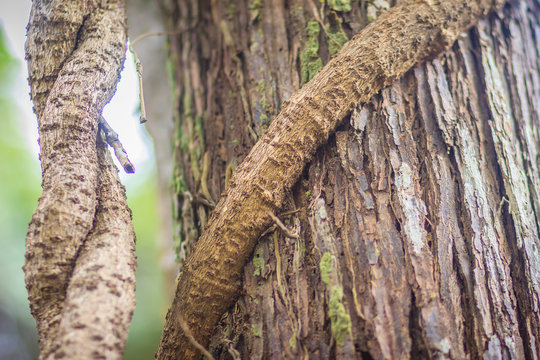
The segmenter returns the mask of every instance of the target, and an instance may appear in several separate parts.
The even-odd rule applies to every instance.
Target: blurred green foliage
[[[40,190],[40,182],[39,165],[33,157],[23,135],[21,126],[18,122],[19,113],[14,101],[14,95],[15,81],[21,69],[21,65],[17,59],[12,56],[9,50],[3,29],[0,27],[0,113],[2,117],[0,124],[0,272],[0,306],[2,311],[9,315],[17,326],[11,329],[14,333],[3,332],[2,337],[7,336],[12,341],[21,343],[4,357],[11,354],[17,358],[34,358],[37,350],[37,337],[34,322],[30,315],[24,283],[24,276],[21,268],[24,261],[24,253],[26,229],[37,202]]]
[[[155,237],[158,232],[157,203],[157,183],[155,171],[153,171],[141,182],[132,188],[127,182],[128,194],[128,203],[133,212],[133,219],[137,241],[138,268],[137,273],[137,288],[136,292],[137,304],[132,321],[124,358],[129,360],[146,359],[153,359],[157,348],[163,327],[163,321],[167,307],[164,296],[164,279],[158,261],[158,244]]]
[[[12,56],[7,45],[3,30],[0,23],[0,113],[2,117],[0,124],[0,275],[0,314],[8,313],[16,325],[9,337],[21,342],[17,354],[6,358],[25,359],[37,358],[37,338],[34,321],[30,315],[22,268],[24,261],[24,252],[26,231],[40,193],[40,173],[39,164],[32,154],[24,136],[19,112],[15,103],[15,96],[29,96],[25,93],[15,94],[16,81],[21,81],[21,62]],[[156,239],[158,231],[157,206],[157,188],[155,167],[147,163],[146,170],[138,171],[137,178],[127,182],[128,202],[132,210],[137,242],[138,266],[137,277],[137,303],[129,335],[125,358],[130,360],[151,359],[157,347],[163,324],[164,313],[167,305],[164,300],[163,279],[158,262],[158,245]],[[1,350],[0,359],[3,359]],[[0,325],[0,331],[4,330]]]

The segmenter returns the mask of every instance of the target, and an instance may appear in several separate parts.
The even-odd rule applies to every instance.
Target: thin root
[[[284,234],[286,236],[290,238],[297,239],[299,238],[299,235],[294,233],[286,227],[280,219],[271,212],[268,213],[274,222],[280,229]]]
[[[214,360],[214,358],[211,353],[202,346],[194,337],[188,325],[185,321],[181,314],[178,314],[178,322],[183,331],[185,336],[188,338],[192,345],[198,349],[206,358],[210,360]]]

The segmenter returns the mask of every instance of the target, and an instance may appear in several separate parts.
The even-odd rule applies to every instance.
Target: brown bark
[[[136,268],[135,247],[135,236],[131,222],[131,212],[127,206],[125,191],[118,177],[118,170],[113,163],[105,143],[98,142],[98,159],[100,167],[98,189],[98,203],[93,227],[79,251],[74,269],[69,282],[60,322],[55,340],[54,351],[48,358],[86,359],[100,357],[106,359],[121,359],[128,334],[129,327],[135,304],[135,272]]]
[[[386,144],[378,155],[372,157],[360,148],[368,146],[370,151],[377,151],[377,143],[361,142],[355,145],[341,147],[341,157],[344,162],[346,153],[356,147],[359,155],[363,155],[374,168],[375,173],[367,172],[362,167],[364,160],[356,168],[358,173],[350,170],[355,177],[360,176],[358,186],[359,197],[355,199],[354,206],[367,207],[368,213],[359,212],[354,220],[343,217],[333,226],[346,224],[350,221],[358,222],[360,227],[332,237],[333,229],[328,222],[325,207],[335,199],[347,195],[342,188],[336,195],[332,190],[330,195],[325,192],[325,197],[331,196],[331,200],[322,198],[323,185],[311,186],[316,190],[310,206],[307,198],[296,193],[294,200],[309,207],[313,241],[309,249],[314,255],[306,265],[315,265],[318,257],[322,261],[320,267],[322,282],[318,285],[326,290],[326,296],[315,295],[320,302],[328,304],[332,340],[326,347],[309,349],[327,358],[332,350],[333,354],[348,357],[360,350],[390,358],[393,351],[399,358],[405,354],[433,356],[439,355],[459,358],[460,354],[484,355],[485,351],[496,353],[508,351],[513,356],[519,356],[523,350],[516,315],[511,313],[508,319],[500,320],[505,324],[497,327],[503,331],[495,336],[492,328],[480,331],[482,339],[488,339],[487,351],[483,348],[486,340],[479,344],[471,345],[466,338],[460,324],[456,325],[453,318],[460,311],[468,312],[486,304],[488,298],[474,297],[484,290],[473,287],[469,294],[476,300],[464,299],[466,310],[454,308],[454,302],[460,298],[457,290],[460,285],[457,278],[461,276],[472,276],[466,260],[473,249],[464,250],[460,259],[464,274],[449,273],[450,279],[442,285],[432,271],[441,265],[434,255],[433,245],[437,234],[444,234],[456,228],[447,226],[446,219],[441,219],[439,228],[429,219],[430,213],[424,199],[429,192],[424,193],[421,186],[423,181],[427,180],[424,161],[416,161],[420,155],[425,156],[430,153],[424,150],[418,153],[414,152],[415,122],[409,123],[409,131],[401,134],[406,125],[402,122],[416,120],[409,108],[401,114],[407,118],[395,118],[396,109],[388,109],[388,125],[393,132],[387,135]],[[356,105],[367,102],[378,91],[403,76],[412,66],[429,57],[433,57],[453,43],[459,34],[498,4],[491,2],[467,2],[451,1],[431,3],[403,1],[387,12],[357,35],[306,85],[286,101],[281,111],[244,161],[235,172],[224,197],[217,206],[211,219],[194,248],[193,253],[184,265],[179,280],[176,296],[167,317],[167,323],[157,356],[161,358],[192,357],[198,354],[181,333],[177,318],[184,317],[196,338],[203,344],[207,343],[216,323],[226,309],[232,305],[240,290],[241,272],[261,233],[271,224],[269,212],[277,212],[287,200],[287,195],[318,147],[325,143],[330,135]],[[246,67],[250,70],[250,61],[246,47],[253,39],[242,38],[241,32],[235,34],[238,38],[232,36],[228,20],[221,17],[224,12],[214,1],[209,8],[193,3],[184,4],[182,8],[173,11],[183,11],[180,22],[173,27],[186,29],[192,26],[208,26],[208,34],[218,26],[222,36],[217,39],[218,49],[222,44],[229,57],[222,58],[225,74],[216,68],[216,73],[207,74],[206,80],[210,89],[212,78],[228,77],[230,88],[238,90],[232,104],[241,108],[247,118],[247,134],[243,139],[243,146],[250,142],[249,134],[255,133],[251,127],[255,122],[250,111],[248,93],[245,89],[245,82],[253,89],[254,74],[246,80],[244,73]],[[405,268],[380,268],[380,273],[371,279],[372,286],[371,290],[374,297],[385,296],[384,292],[403,286],[403,295],[410,301],[397,309],[388,321],[393,322],[396,315],[396,326],[407,329],[408,337],[402,339],[397,332],[395,338],[385,339],[385,320],[377,327],[376,318],[368,322],[358,298],[370,285],[361,280],[369,280],[369,274],[376,274],[376,268],[356,273],[352,260],[360,254],[369,254],[363,265],[378,265],[379,249],[387,254],[383,243],[376,243],[383,240],[404,241],[401,245],[390,243],[396,252],[388,254],[390,263],[402,263]],[[196,46],[189,34],[181,36],[187,41],[180,47],[173,38],[173,56],[177,56],[184,67],[179,70],[179,79],[186,89],[194,89],[194,100],[183,94],[183,110],[189,136],[195,135],[193,113],[204,119],[203,103],[208,100],[200,94],[213,94],[212,90],[201,90],[205,83],[200,75],[203,62],[196,58],[199,53],[203,59],[221,59],[219,52],[212,51],[212,36],[205,37],[205,31],[196,29],[203,32],[199,48],[192,52],[189,46]],[[264,309],[272,308],[277,300],[284,301],[281,305],[290,311],[284,313],[292,324],[288,338],[283,330],[267,328],[268,333],[276,330],[276,335],[285,337],[270,343],[267,356],[278,356],[284,352],[308,351],[307,341],[316,342],[315,338],[307,338],[307,327],[300,322],[300,317],[289,308],[289,296],[280,284],[280,276],[277,276],[279,299],[275,297],[268,303],[262,305]],[[192,173],[188,185],[190,191],[200,193],[202,197],[215,196],[215,186],[212,194],[206,189],[208,180],[204,174],[211,165],[201,151],[203,140],[200,133],[187,139],[187,151],[179,154],[187,157],[191,167],[183,167],[184,173]],[[456,223],[467,239],[477,239],[472,235],[482,221],[469,218],[467,207],[455,210],[460,214]],[[343,246],[359,246],[359,244],[348,244],[345,240],[342,245],[336,240],[356,233],[373,240],[369,243],[352,252]],[[241,23],[249,15],[254,16],[248,21],[254,21],[262,12],[260,3],[256,14],[240,11],[236,15],[233,5],[230,20]],[[182,207],[191,218],[198,218],[204,227],[206,213],[197,205],[190,209],[190,203]],[[294,252],[288,258],[299,272],[301,247],[297,245]],[[217,114],[216,109],[209,106],[209,117],[215,118],[221,116],[227,118],[227,100],[222,98],[224,114]],[[358,109],[355,121],[362,125],[358,131],[362,133],[367,114]],[[279,81],[281,73],[276,70],[277,79],[273,88],[285,92],[290,90]],[[378,318],[380,320],[388,304],[378,302],[367,307],[373,312],[373,307],[383,312]],[[221,128],[208,128],[210,134],[217,131],[221,142],[228,126],[221,125]],[[387,280],[388,273],[395,282],[377,290],[376,280],[380,281]],[[530,266],[522,281],[531,281],[535,273],[535,266]],[[483,263],[501,264],[501,260],[482,254]],[[317,324],[322,329],[326,328],[325,314],[318,313],[316,319],[321,320]],[[307,305],[307,294],[296,293],[296,301]],[[481,230],[481,234],[491,241],[496,241],[495,234]],[[297,311],[304,311],[302,319],[309,323],[309,310],[304,306]],[[323,160],[324,165],[317,175],[322,184],[327,166]],[[196,202],[198,198],[181,189],[184,203],[189,196]],[[371,192],[381,192],[381,202],[374,202]],[[354,203],[340,203],[344,215]],[[533,303],[536,294],[529,291],[526,297],[528,302]],[[347,179],[344,175],[333,177],[336,184]],[[351,330],[351,316],[355,321],[355,325],[366,328]],[[378,332],[377,343],[365,339]],[[276,4],[276,8],[261,6],[265,10],[283,9],[283,5]],[[296,287],[299,292],[301,278],[296,271]],[[537,255],[532,245],[528,257],[534,259]],[[470,180],[463,180],[463,189],[469,190]],[[346,278],[352,277],[353,287],[346,287]],[[289,347],[277,347],[285,338],[289,343]],[[500,296],[512,303],[510,292]],[[390,103],[396,102],[394,93],[388,93]],[[452,242],[439,250],[448,251],[453,245],[453,236]],[[348,309],[354,303],[356,314],[351,315]],[[502,289],[510,289],[512,285],[503,281]],[[281,66],[285,57],[278,56],[276,62]],[[329,35],[328,52],[332,50],[332,39]],[[525,317],[534,323],[534,317],[529,312]],[[333,8],[338,11],[349,11],[353,8]],[[360,214],[370,216],[373,221],[366,221]],[[292,57],[298,56],[297,50],[292,46]],[[303,78],[310,78],[310,73],[303,70]],[[505,341],[505,351],[501,350],[501,338]],[[445,195],[451,194],[455,189],[445,189]],[[453,347],[453,340],[462,340],[460,344]],[[269,272],[278,271],[277,262],[274,269],[270,266]],[[479,276],[479,268],[474,268],[474,276]],[[211,146],[219,146],[220,140],[215,143],[207,142]],[[383,129],[380,125],[375,131],[374,136]],[[335,12],[328,17],[337,20]],[[454,268],[446,262],[446,270]],[[451,171],[460,171],[459,164]],[[345,265],[350,272],[344,276]],[[279,34],[279,29],[289,31],[281,26],[275,32]],[[212,166],[224,166],[215,161]],[[465,190],[466,201],[471,196]],[[469,170],[470,164],[465,164],[463,168]],[[197,23],[200,11],[202,22]],[[275,16],[273,21],[279,22],[280,18]],[[223,95],[221,87],[216,93]],[[432,180],[441,174],[437,171]],[[476,330],[476,324],[471,331],[472,335]],[[221,181],[215,177],[209,181]],[[202,162],[202,167],[197,166],[198,161]],[[237,41],[244,46],[235,46]],[[404,280],[411,284],[405,287]],[[458,241],[456,247],[464,245]],[[265,272],[264,266],[258,273]],[[269,247],[277,253],[276,247]],[[444,289],[450,297],[445,297]],[[221,154],[228,153],[224,148]],[[308,29],[306,37],[311,36]],[[195,111],[190,110],[193,103]],[[188,64],[191,71],[187,74]],[[184,231],[189,234],[187,226]],[[479,216],[484,219],[486,214]],[[316,20],[321,20],[318,14]],[[345,253],[345,259],[340,258]],[[399,274],[393,273],[399,269]]]
[[[39,126],[43,179],[42,183],[43,191],[28,230],[26,248],[25,276],[32,314],[36,320],[41,346],[40,358],[85,358],[93,356],[121,358],[134,303],[134,283],[135,271],[134,234],[123,188],[120,184],[114,167],[103,143],[97,144],[98,124],[103,106],[109,101],[115,91],[124,59],[126,39],[125,8],[123,1],[53,1],[34,1],[28,28],[28,39],[26,45],[31,93]]]
[[[299,357],[334,358],[351,358],[350,351],[355,348],[355,357],[370,356],[374,358],[536,358],[540,347],[537,303],[538,251],[534,249],[538,243],[535,186],[521,187],[535,182],[536,166],[527,160],[536,149],[540,93],[532,86],[539,77],[539,46],[531,43],[538,28],[540,6],[536,0],[509,5],[463,37],[442,58],[418,67],[366,105],[357,108],[328,144],[318,154],[300,183],[289,206],[308,209],[308,216],[300,216],[290,224],[301,230],[300,244],[264,238],[256,248],[253,260],[244,270],[244,294],[224,317],[212,341],[213,352],[225,359],[233,348],[247,358]],[[344,325],[340,345],[334,331],[337,318],[332,317],[332,289],[343,289],[344,320],[350,319],[350,330]],[[505,199],[508,193],[519,193],[522,212],[519,216],[509,208]],[[515,161],[514,174],[508,172],[507,158]],[[520,223],[529,223],[528,232],[513,227]],[[522,179],[510,183],[509,177]],[[310,193],[306,202],[302,194]]]

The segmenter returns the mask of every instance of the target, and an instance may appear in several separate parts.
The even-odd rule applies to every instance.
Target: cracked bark
[[[32,314],[35,318],[40,339],[41,358],[87,358],[92,357],[121,358],[134,305],[135,265],[134,243],[135,239],[124,191],[105,144],[97,142],[98,124],[103,106],[108,102],[114,93],[123,64],[126,44],[125,6],[123,1],[34,1],[29,21],[26,48],[32,99],[39,126],[43,182],[43,191],[29,226],[26,243],[25,277]]]
[[[211,348],[216,356],[226,357],[238,352],[245,358],[314,357],[432,358],[533,357],[538,353],[538,233],[535,162],[538,119],[538,57],[537,28],[538,1],[513,3],[465,35],[441,57],[408,71],[422,59],[433,59],[494,4],[486,2],[431,2],[448,7],[432,14],[425,3],[403,1],[365,28],[370,11],[355,4],[344,9],[331,2],[313,14],[310,1],[254,3],[237,7],[229,2],[166,4],[172,29],[188,29],[171,40],[171,54],[176,66],[178,129],[176,186],[181,258],[191,251],[182,269],[174,302],[169,312],[157,358],[196,357],[197,353],[183,337],[174,317],[180,312],[197,339],[205,345],[213,332]],[[339,22],[347,36],[363,29],[336,57],[296,94],[303,70],[302,55],[312,37],[320,43],[312,56],[326,62],[331,57],[332,34],[326,24],[335,28]],[[277,233],[257,239],[270,223],[269,210],[278,213],[280,208],[302,210],[288,221],[301,232],[301,239],[294,243]],[[226,193],[207,223],[209,208],[191,199],[208,192],[215,202],[225,189]],[[264,130],[265,116],[277,115],[229,182],[229,174]],[[314,36],[306,25],[311,19],[321,26]],[[500,68],[520,81],[505,83]],[[511,145],[517,143],[530,153],[525,155]],[[331,139],[312,159],[314,151]],[[382,95],[372,96],[388,84]],[[335,136],[329,135],[344,121]],[[437,20],[445,24],[435,31]],[[466,6],[478,7],[468,14]]]

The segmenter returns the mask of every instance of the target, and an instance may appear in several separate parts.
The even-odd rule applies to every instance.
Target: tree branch
[[[101,116],[99,126],[102,130],[104,134],[106,143],[112,147],[114,151],[116,157],[122,166],[126,173],[134,173],[135,171],[134,165],[132,164],[127,155],[127,153],[123,146],[119,140],[118,135],[112,128],[104,118],[105,117]]]
[[[182,331],[178,318],[185,319],[196,340],[205,347],[216,324],[223,313],[233,304],[239,293],[242,270],[256,243],[259,236],[272,221],[269,212],[275,213],[282,206],[286,193],[294,184],[318,148],[323,145],[350,111],[359,104],[366,102],[379,91],[401,77],[416,64],[440,53],[452,45],[459,35],[504,2],[500,0],[460,1],[456,0],[436,1],[404,0],[381,16],[352,39],[314,78],[287,101],[266,132],[235,172],[225,195],[218,204],[205,230],[195,246],[192,255],[186,262],[180,275],[174,300],[168,312],[165,327],[157,354],[157,359],[195,358],[201,356]]]

